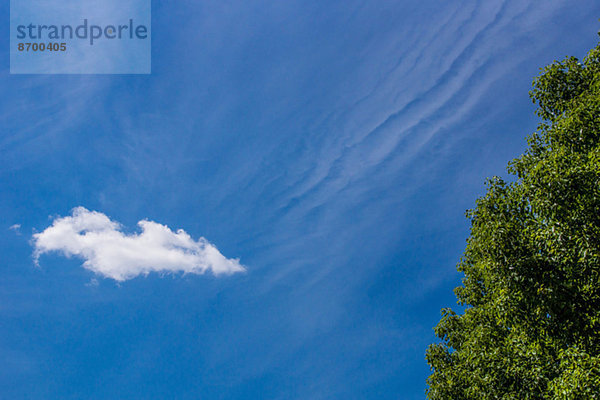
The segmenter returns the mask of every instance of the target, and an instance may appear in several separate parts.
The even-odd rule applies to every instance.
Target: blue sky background
[[[537,123],[527,92],[540,67],[568,55],[582,57],[596,44],[600,4],[592,1],[465,1],[301,1],[154,1],[152,5],[152,75],[74,76],[9,76],[9,1],[0,3],[0,112],[0,361],[0,399],[258,399],[423,399],[428,368],[424,356],[442,307],[456,304],[452,290],[461,280],[455,268],[470,228],[463,214],[483,192],[485,177],[504,174],[507,161],[521,153]],[[134,232],[138,221],[146,218],[212,241],[226,257],[239,258],[248,272],[229,276],[152,274],[116,284],[81,267],[82,260],[45,254],[36,268],[32,259],[31,235],[52,223],[49,216],[66,215],[77,205],[104,213]],[[8,228],[20,223],[19,232]]]

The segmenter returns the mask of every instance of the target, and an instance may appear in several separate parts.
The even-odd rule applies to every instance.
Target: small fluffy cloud
[[[56,218],[51,225],[42,232],[33,235],[34,256],[37,263],[40,255],[51,252],[59,252],[68,257],[76,256],[85,260],[84,267],[98,274],[118,281],[122,281],[152,272],[167,273],[174,273],[178,272],[200,274],[210,271],[216,275],[245,271],[238,259],[228,259],[221,254],[216,247],[203,238],[196,241],[182,229],[174,233],[169,227],[152,221],[144,220],[137,222],[142,232],[138,234],[126,234],[122,232],[120,224],[111,220],[104,214],[77,206],[70,216]]]

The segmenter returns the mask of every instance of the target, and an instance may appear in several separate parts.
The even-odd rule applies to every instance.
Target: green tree
[[[510,183],[496,177],[488,180],[486,193],[467,214],[472,226],[466,249],[457,269],[464,274],[462,285],[455,290],[459,304],[465,308],[461,315],[445,308],[435,332],[442,342],[428,347],[426,358],[432,370],[428,380],[427,397],[432,400],[540,399],[581,400],[600,399],[600,45],[592,49],[582,63],[572,56],[546,67],[534,81],[531,96],[541,120],[538,130],[528,138],[529,146],[524,155],[510,162],[508,170],[514,177]]]

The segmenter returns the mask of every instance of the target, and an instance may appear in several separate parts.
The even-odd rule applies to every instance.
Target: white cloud
[[[59,252],[68,257],[75,256],[85,259],[83,266],[97,274],[119,281],[131,279],[139,275],[145,275],[151,272],[174,273],[178,272],[200,274],[210,271],[216,275],[246,271],[237,259],[228,259],[221,254],[216,247],[201,237],[196,241],[182,229],[174,233],[169,227],[152,221],[144,220],[137,222],[142,232],[138,234],[127,234],[122,232],[120,224],[111,220],[104,214],[78,207],[73,210],[71,216],[59,217],[54,220],[52,225],[42,232],[33,235],[34,255],[37,264],[40,255],[51,252]]]

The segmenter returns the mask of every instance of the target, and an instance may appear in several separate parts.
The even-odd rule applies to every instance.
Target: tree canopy
[[[488,180],[486,193],[466,215],[471,221],[471,233],[458,268],[464,275],[462,285],[454,291],[465,311],[459,314],[449,308],[442,310],[442,317],[434,332],[442,341],[429,347],[425,356],[433,372],[428,379],[427,395],[430,400],[543,399],[600,399],[600,44],[581,62],[573,56],[545,67],[535,80],[530,94],[541,120],[536,132],[529,137],[527,152],[509,163],[508,171],[514,177],[508,182],[496,176]]]

